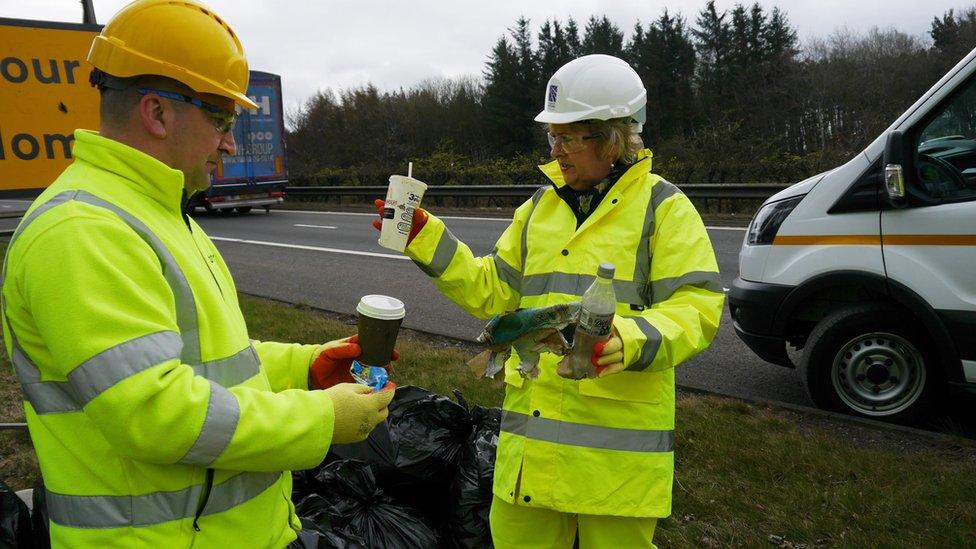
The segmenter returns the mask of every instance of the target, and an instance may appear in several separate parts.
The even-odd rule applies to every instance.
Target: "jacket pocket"
[[[586,379],[579,381],[579,393],[584,396],[623,401],[659,404],[664,400],[667,380],[653,372],[631,372],[625,371],[602,378]]]

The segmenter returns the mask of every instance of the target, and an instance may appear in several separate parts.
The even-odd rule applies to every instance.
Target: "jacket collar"
[[[640,183],[644,181],[644,176],[650,172],[652,160],[652,154],[650,150],[644,149],[638,153],[635,161],[617,181],[609,191],[600,204],[577,228],[572,239],[576,238],[581,234],[596,224],[613,210],[616,201],[612,200],[607,204],[607,199],[618,196],[627,191],[631,185]],[[565,185],[557,161],[539,167],[557,189]]]
[[[117,141],[103,137],[97,132],[79,129],[74,132],[75,141],[73,156],[119,176],[131,189],[160,203],[168,209],[181,210],[184,187],[184,176],[181,171],[170,168],[150,155]]]

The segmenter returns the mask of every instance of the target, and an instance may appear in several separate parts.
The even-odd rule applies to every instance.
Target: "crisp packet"
[[[388,373],[386,369],[382,367],[372,366],[365,366],[354,359],[350,368],[350,375],[359,383],[370,387],[375,391],[380,391],[387,385],[388,379]]]

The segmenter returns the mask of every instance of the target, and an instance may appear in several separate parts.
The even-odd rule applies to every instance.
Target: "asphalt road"
[[[407,311],[404,327],[472,341],[484,324],[441,296],[429,278],[404,256],[380,247],[376,242],[377,234],[370,224],[373,214],[273,210],[270,214],[252,212],[248,215],[199,215],[196,219],[215,241],[231,270],[240,291],[341,313],[354,314],[356,304],[362,295],[373,293],[392,295],[404,301]],[[740,397],[758,398],[807,406],[812,405],[796,371],[769,364],[756,357],[735,335],[726,308],[720,329],[710,349],[677,369],[677,382],[682,385]],[[490,253],[495,241],[507,225],[508,219],[443,217],[452,232],[478,255]],[[742,228],[708,227],[726,289],[738,271],[737,256],[744,232]]]

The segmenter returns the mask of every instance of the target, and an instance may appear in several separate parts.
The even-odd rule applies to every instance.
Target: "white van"
[[[919,418],[950,389],[976,393],[976,49],[928,91],[860,154],[844,165],[791,186],[767,200],[753,218],[740,252],[739,273],[729,293],[729,306],[737,335],[760,357],[775,364],[801,368],[812,399],[820,407],[881,419],[910,420]],[[796,366],[786,345],[802,351]]]

